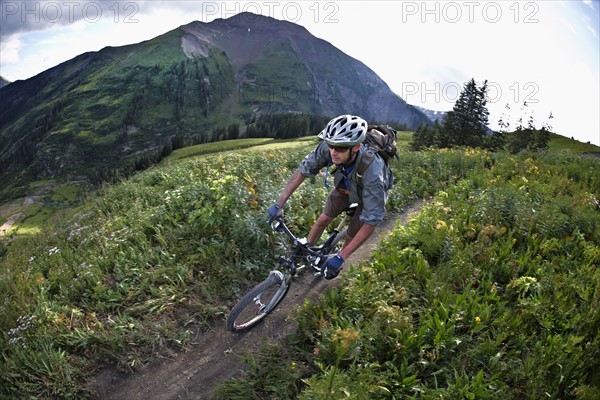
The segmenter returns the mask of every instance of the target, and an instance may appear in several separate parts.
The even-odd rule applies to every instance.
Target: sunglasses
[[[330,150],[334,150],[339,153],[343,153],[347,152],[350,148],[351,147],[339,146],[335,146],[328,144],[328,146]]]

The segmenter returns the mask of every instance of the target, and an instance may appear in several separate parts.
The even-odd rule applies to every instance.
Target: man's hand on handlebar
[[[325,279],[330,280],[338,276],[342,268],[342,264],[346,261],[338,254],[337,254],[328,258],[326,262],[323,265],[321,270],[325,277]]]
[[[278,204],[274,204],[267,209],[267,214],[269,215],[268,224],[271,225],[276,218],[282,216],[283,216],[283,209]]]

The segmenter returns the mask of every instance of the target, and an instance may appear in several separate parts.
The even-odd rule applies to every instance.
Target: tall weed
[[[471,156],[477,159],[471,172],[445,174],[452,185],[437,185],[434,200],[406,227],[397,227],[379,247],[371,260],[342,276],[343,284],[340,289],[328,292],[319,304],[306,304],[298,317],[300,340],[317,370],[306,382],[307,387],[297,396],[304,399],[321,398],[412,398],[593,399],[600,393],[598,374],[600,355],[600,271],[600,206],[598,200],[600,169],[597,162],[567,156],[482,154],[466,149],[440,153],[461,170]],[[335,335],[349,329],[361,333],[353,341],[351,352],[340,359]],[[414,182],[423,186],[427,176],[416,169]],[[436,152],[423,155],[425,163],[440,155]],[[403,196],[411,195],[405,187]]]
[[[184,346],[189,338],[189,324],[209,327],[215,318],[221,318],[242,289],[252,284],[270,268],[275,260],[273,236],[265,223],[264,209],[274,200],[293,170],[282,166],[282,160],[298,162],[311,147],[304,146],[293,152],[272,151],[223,154],[179,163],[171,167],[153,169],[140,174],[119,185],[105,187],[70,219],[49,227],[43,236],[14,243],[1,261],[0,348],[4,361],[0,367],[2,397],[20,396],[61,397],[86,397],[81,385],[85,376],[107,362],[115,362],[124,369],[136,369],[157,352]],[[316,206],[308,209],[299,204],[302,192],[290,203],[291,215],[301,209],[305,214],[299,224],[312,223],[316,217]],[[317,190],[310,199],[320,205],[326,194]],[[39,347],[36,340],[42,335],[48,338],[48,345]]]

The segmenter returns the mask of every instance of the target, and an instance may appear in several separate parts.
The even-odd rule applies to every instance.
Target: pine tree
[[[535,120],[533,116],[533,111],[529,111],[527,102],[524,102],[521,112],[526,115],[529,114],[527,121],[527,125],[523,127],[523,116],[518,121],[518,125],[514,133],[513,138],[509,144],[509,151],[514,154],[523,151],[544,151],[548,149],[548,145],[550,138],[550,133],[551,127],[548,122],[544,123],[541,129],[536,129],[535,124]],[[548,119],[554,118],[551,112]]]
[[[471,79],[464,87],[452,111],[448,112],[441,128],[439,138],[439,147],[446,147],[465,146],[478,147],[483,145],[487,132],[488,119],[489,113],[486,106],[488,102],[486,98],[488,87],[487,80],[483,82],[482,86],[478,88],[474,79]]]
[[[514,133],[513,138],[509,144],[509,150],[513,155],[523,150],[530,150],[532,145],[534,141],[534,123],[533,116],[529,115],[527,126],[524,126],[523,121],[523,116],[520,117],[517,122],[518,122],[516,129]],[[528,104],[525,102],[522,110],[520,111],[527,110]]]
[[[420,125],[415,132],[413,136],[412,140],[410,144],[410,149],[416,151],[422,150],[431,147],[435,146],[438,139],[437,137],[440,130],[440,126],[437,119],[432,127],[425,124]]]
[[[484,147],[491,151],[500,151],[504,149],[507,143],[507,136],[508,130],[510,126],[510,106],[507,102],[505,109],[498,122],[498,125],[500,129],[487,136],[484,142]]]
[[[536,132],[535,146],[538,151],[544,151],[548,149],[549,145],[550,138],[550,134],[552,127],[549,122],[554,117],[551,111],[548,117],[548,121],[544,123],[539,131]]]

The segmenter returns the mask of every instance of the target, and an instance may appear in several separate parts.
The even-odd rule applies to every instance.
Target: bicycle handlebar
[[[295,235],[286,226],[282,216],[277,216],[271,224],[271,227],[274,232],[282,232],[289,236],[292,240],[296,239]]]
[[[309,248],[305,243],[302,243],[301,239],[295,236],[287,226],[284,221],[282,216],[278,216],[271,225],[271,228],[276,232],[280,232],[285,233],[294,244],[296,246],[301,246],[306,249],[310,253],[317,254]]]
[[[295,236],[287,226],[284,221],[282,215],[275,217],[275,220],[271,224],[271,228],[276,232],[280,232],[285,233],[295,246],[302,247],[304,251],[312,255],[319,255],[318,251],[312,249]],[[351,205],[343,210],[348,216],[353,216],[355,212],[358,207],[358,203],[352,203]]]

